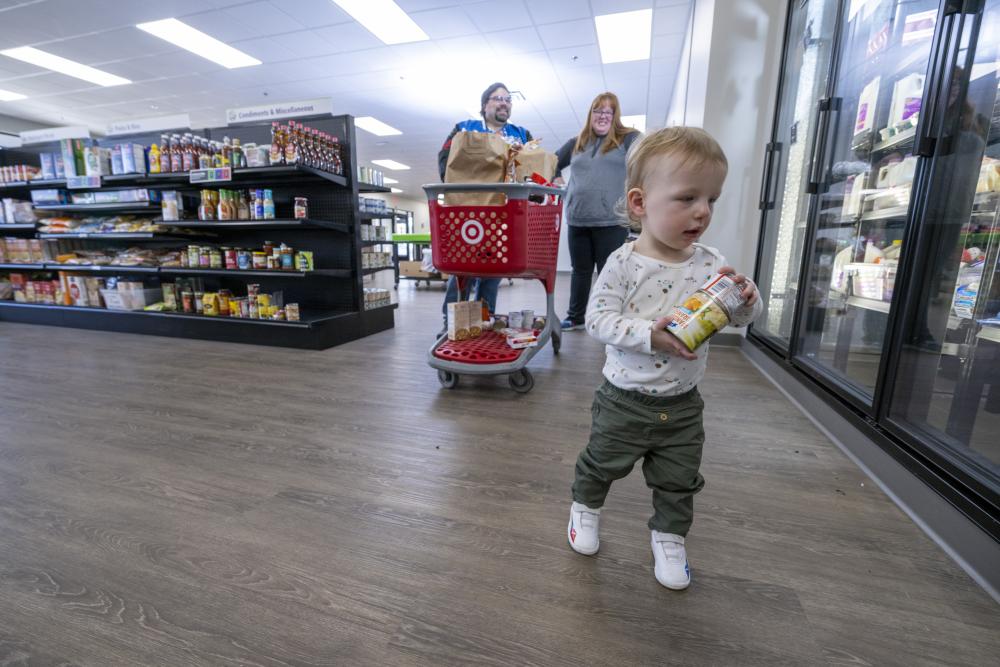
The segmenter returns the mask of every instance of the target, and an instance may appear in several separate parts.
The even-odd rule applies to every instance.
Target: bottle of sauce
[[[281,144],[281,136],[279,122],[272,122],[271,129],[271,141],[269,157],[270,159],[270,164],[277,165],[283,161],[283,154],[284,150]]]
[[[290,165],[296,164],[298,148],[295,130],[295,122],[291,120],[285,134],[286,138],[285,145],[284,163]]]
[[[182,171],[183,161],[180,143],[180,137],[176,134],[172,134],[170,140],[170,173],[177,173]]]
[[[268,220],[275,219],[275,205],[272,196],[272,191],[269,189],[265,189],[263,197],[263,219]]]
[[[249,220],[251,217],[248,202],[247,204],[246,194],[243,190],[236,193],[237,210],[236,215],[236,219],[241,220]]]
[[[234,169],[246,167],[246,160],[240,139],[234,137],[233,141],[232,152],[232,166]]]
[[[222,166],[224,167],[232,165],[232,145],[229,137],[225,135],[222,148]]]
[[[149,166],[149,172],[152,174],[160,173],[161,167],[161,157],[158,145],[154,143],[150,147],[148,156]]]
[[[189,133],[184,133],[182,141],[182,170],[186,172],[191,171],[194,167],[195,163],[193,146],[192,141],[192,135]]]
[[[264,220],[264,202],[262,189],[255,190],[254,209],[254,219],[259,220]]]

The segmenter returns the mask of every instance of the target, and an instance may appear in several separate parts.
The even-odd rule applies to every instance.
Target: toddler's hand
[[[673,318],[669,315],[658,319],[653,323],[651,335],[651,345],[653,348],[673,356],[677,356],[687,360],[695,360],[699,357],[693,353],[675,336],[666,330],[667,325],[671,323]]]
[[[746,306],[753,306],[759,298],[759,293],[754,283],[748,279],[745,275],[736,273],[735,269],[730,266],[724,266],[719,269],[720,274],[728,275],[738,284],[743,286],[741,293],[746,301]]]

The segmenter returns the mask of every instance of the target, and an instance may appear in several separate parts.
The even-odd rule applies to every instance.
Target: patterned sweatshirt
[[[695,243],[692,258],[680,263],[667,263],[641,255],[634,250],[634,242],[624,244],[610,256],[591,293],[586,315],[586,328],[589,334],[606,345],[606,361],[603,372],[608,381],[620,388],[652,395],[678,395],[693,389],[704,376],[709,344],[705,343],[696,351],[697,359],[691,361],[653,349],[651,345],[652,322],[668,314],[673,306],[681,302],[727,264],[717,249]],[[732,326],[742,327],[754,320],[763,311],[760,299],[752,306],[743,306],[734,313]]]

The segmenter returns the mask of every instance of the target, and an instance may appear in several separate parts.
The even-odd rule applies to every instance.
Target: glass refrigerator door
[[[761,245],[756,281],[762,294],[763,314],[753,325],[754,334],[770,340],[781,349],[787,349],[790,343],[803,247],[811,197],[805,187],[816,130],[816,110],[818,102],[826,93],[831,66],[832,42],[839,2],[835,0],[812,0],[794,4],[789,21],[782,83],[775,129],[775,141],[768,145],[760,206],[764,210]]]
[[[1000,259],[1000,70],[1000,0],[985,0],[973,14],[959,14],[951,19],[955,57],[944,65],[937,106],[941,122],[930,129],[934,143],[923,218],[916,244],[921,250],[908,292],[909,307],[904,319],[899,358],[888,415],[891,422],[920,441],[932,444],[997,495],[1000,491]]]
[[[842,39],[833,96],[820,114],[820,140],[812,166],[809,185],[818,195],[818,211],[811,245],[804,306],[801,313],[797,358],[861,405],[871,409],[879,373],[904,230],[910,214],[911,187],[918,159],[912,154],[939,3],[935,0],[851,0],[844,9]]]

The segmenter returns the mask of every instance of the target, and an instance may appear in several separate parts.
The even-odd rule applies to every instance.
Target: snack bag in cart
[[[712,278],[679,305],[671,310],[672,322],[667,326],[667,330],[678,338],[690,351],[694,351],[712,336],[730,324],[733,312],[745,303],[741,285],[735,282],[730,275],[719,274]]]

